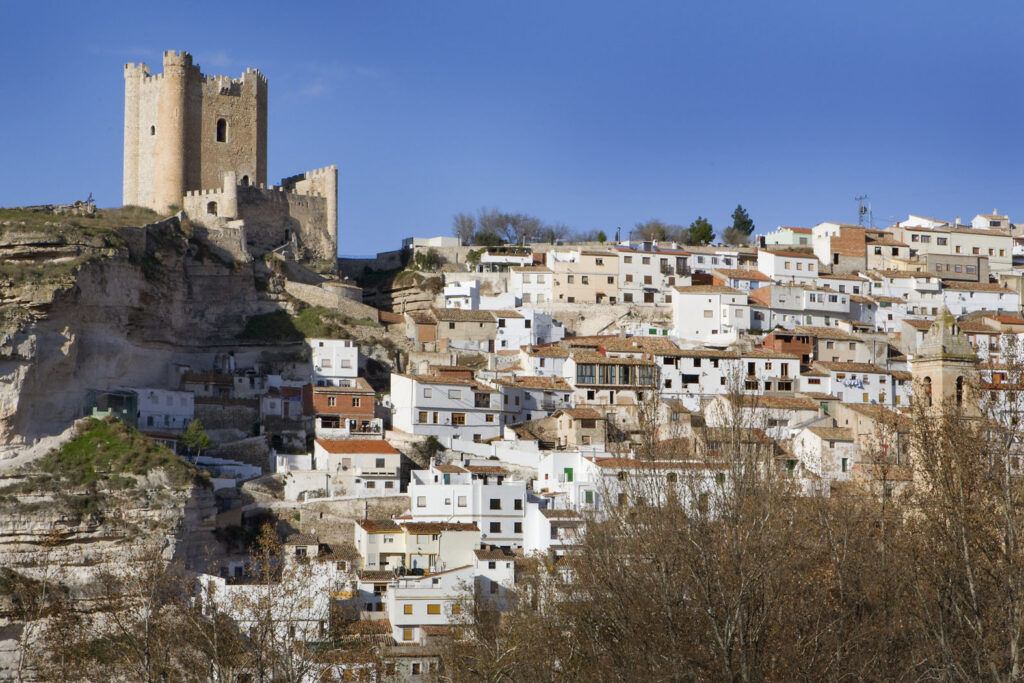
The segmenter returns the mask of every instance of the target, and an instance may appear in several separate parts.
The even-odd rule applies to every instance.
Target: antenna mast
[[[873,217],[870,204],[870,201],[865,208],[865,202],[870,198],[866,195],[856,196],[854,200],[858,202],[858,225],[863,226],[864,215],[868,215],[869,227],[873,226]]]

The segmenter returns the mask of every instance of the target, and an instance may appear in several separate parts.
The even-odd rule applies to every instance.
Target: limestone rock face
[[[0,254],[10,251],[37,270],[18,281],[0,279],[0,463],[45,438],[58,435],[83,414],[89,389],[104,389],[115,386],[167,386],[172,364],[208,366],[215,354],[237,346],[234,338],[251,314],[274,310],[278,305],[255,287],[255,263],[236,263],[218,258],[175,217],[154,225],[120,229],[119,245],[113,248],[102,243],[74,245],[76,265],[65,272],[62,267],[69,255],[67,242],[7,232],[0,233]],[[42,285],[36,272],[59,272]]]

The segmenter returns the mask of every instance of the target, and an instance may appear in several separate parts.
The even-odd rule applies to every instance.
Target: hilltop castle
[[[336,259],[338,177],[335,165],[283,179],[280,186],[267,186],[267,78],[251,67],[238,79],[202,74],[187,51],[168,51],[163,54],[163,74],[151,75],[147,64],[125,64],[125,110],[123,203],[148,207],[162,213],[182,208],[193,223],[217,231],[218,242],[240,244],[254,256],[289,244],[302,258],[325,260]]]

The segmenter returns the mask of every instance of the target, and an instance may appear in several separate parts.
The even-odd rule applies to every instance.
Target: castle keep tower
[[[203,75],[188,52],[168,51],[163,54],[163,74],[152,75],[145,64],[125,64],[125,109],[123,203],[144,206],[165,214],[173,206],[181,206],[184,195],[189,191],[222,186],[224,173],[233,172],[241,185],[265,185],[267,181],[267,80],[258,70],[248,69],[239,79]]]

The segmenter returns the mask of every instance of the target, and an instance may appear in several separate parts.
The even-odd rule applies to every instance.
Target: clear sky
[[[374,0],[312,4],[293,2],[0,2],[4,31],[0,53],[0,205],[65,202],[94,194],[101,207],[120,204],[122,175],[123,63],[144,61],[159,73],[163,49],[187,49],[205,73],[235,76],[254,65],[270,79],[269,174],[271,182],[303,170],[338,163],[341,183],[341,253],[364,254],[398,247],[402,237],[451,234],[451,215],[485,206],[529,213],[579,229],[624,230],[649,217],[687,224],[701,214],[723,229],[737,203],[745,205],[761,233],[780,225],[810,226],[824,220],[857,222],[855,195],[870,195],[876,224],[885,226],[912,213],[946,219],[997,210],[1024,222],[1020,152],[1024,135],[1024,3],[887,0],[589,2],[472,0],[465,2]]]

